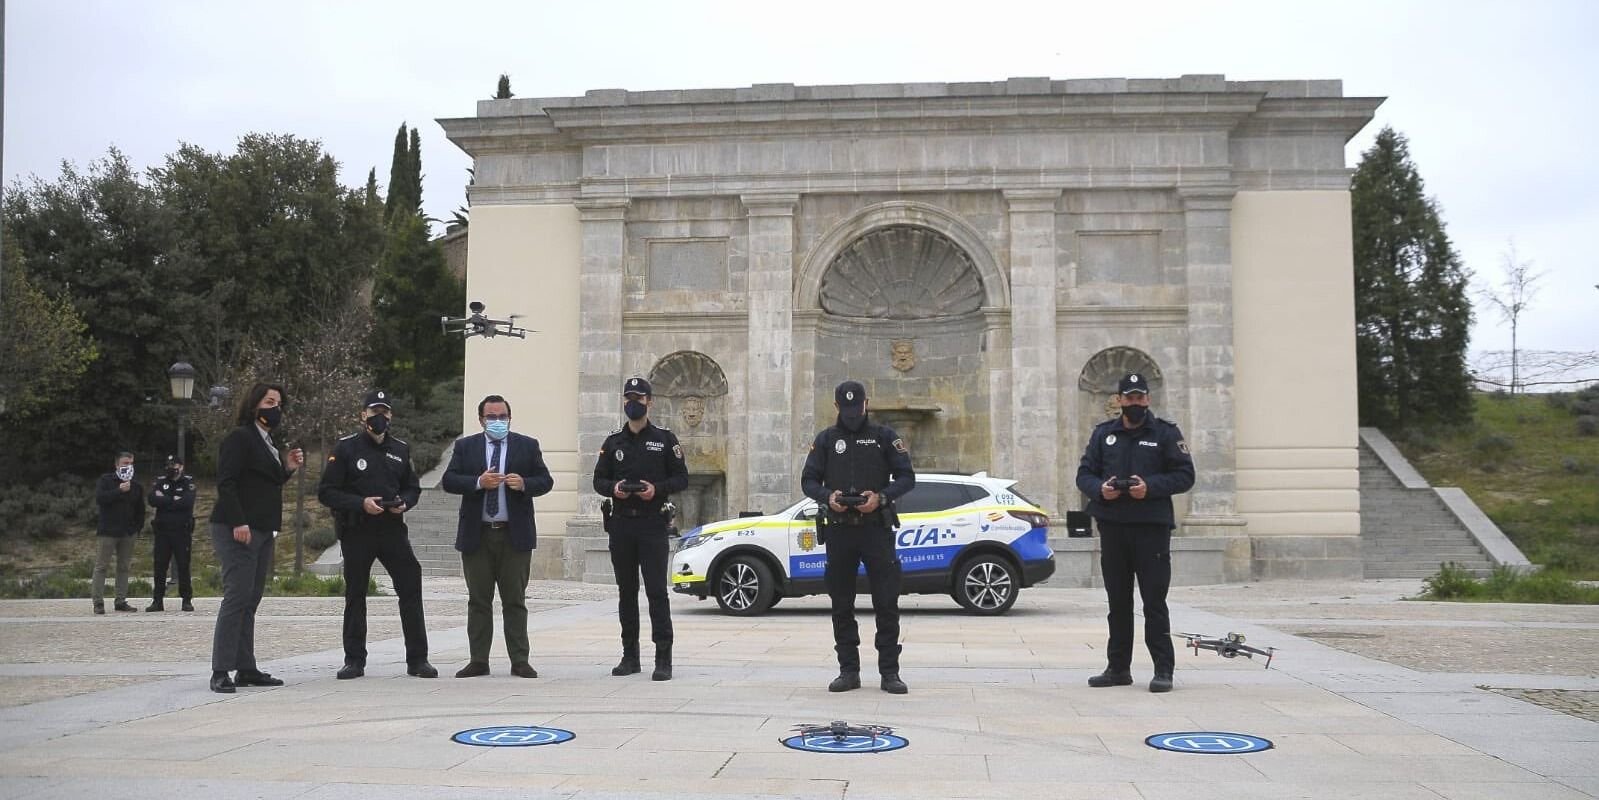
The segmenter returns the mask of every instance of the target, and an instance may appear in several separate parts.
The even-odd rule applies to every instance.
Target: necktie
[[[499,499],[499,490],[495,489],[486,494],[485,501],[485,514],[492,519],[498,515],[500,506]],[[504,444],[500,441],[492,442],[491,468],[498,471],[501,460],[501,449]]]

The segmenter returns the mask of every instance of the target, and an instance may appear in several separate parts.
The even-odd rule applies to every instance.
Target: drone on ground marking
[[[1241,655],[1252,660],[1255,655],[1260,655],[1266,658],[1265,668],[1269,669],[1276,648],[1268,647],[1263,649],[1245,645],[1245,635],[1231,632],[1219,639],[1196,633],[1175,633],[1171,635],[1186,639],[1186,646],[1192,649],[1196,656],[1201,649],[1214,651],[1225,658],[1235,658]]]
[[[457,318],[446,316],[440,318],[441,330],[445,335],[459,333],[465,338],[476,336],[491,338],[498,336],[507,336],[525,339],[528,330],[515,325],[515,320],[522,315],[514,314],[503,320],[488,318],[485,313],[486,307],[482,301],[474,301],[469,304],[470,316]]]
[[[874,747],[879,737],[893,733],[890,726],[874,725],[852,725],[844,721],[834,721],[826,724],[797,724],[792,729],[801,737],[808,737],[830,735],[837,741],[841,742],[852,736],[870,736]]]

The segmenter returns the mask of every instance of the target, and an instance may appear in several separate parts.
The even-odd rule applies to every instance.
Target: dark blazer
[[[114,473],[106,473],[99,478],[96,487],[96,499],[99,510],[96,535],[108,537],[124,537],[136,535],[144,528],[146,506],[141,484],[136,480],[131,480],[129,492],[122,492],[119,488],[121,482]]]
[[[553,479],[544,462],[538,440],[512,431],[507,436],[503,472],[519,474],[524,480],[524,491],[517,491],[507,487],[505,493],[510,540],[515,551],[532,551],[536,546],[536,529],[532,498],[546,494],[553,488]],[[485,492],[476,485],[487,465],[486,434],[481,433],[456,440],[449,464],[441,482],[443,489],[449,493],[462,495],[455,548],[464,553],[474,552],[480,545]]]
[[[262,438],[258,427],[252,423],[237,427],[226,435],[220,445],[217,466],[217,500],[209,521],[233,527],[245,525],[260,531],[277,531],[282,529],[282,487],[293,473],[286,470]]]

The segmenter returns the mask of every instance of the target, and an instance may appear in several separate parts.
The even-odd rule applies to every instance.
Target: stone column
[[[746,404],[748,491],[743,507],[773,513],[797,495],[796,451],[793,442],[793,285],[796,194],[743,195],[748,225],[747,316],[748,335]]]
[[[1017,479],[1034,500],[1052,515],[1059,515],[1057,462],[1059,434],[1057,404],[1058,382],[1055,210],[1062,191],[1058,189],[1005,190],[1008,213],[1012,307],[1010,311],[1011,349],[1011,472],[1004,476]]]
[[[579,461],[578,514],[567,523],[567,534],[571,541],[583,542],[585,564],[581,570],[569,569],[568,573],[579,572],[587,582],[613,583],[598,507],[601,498],[587,485],[595,457],[606,435],[617,426],[620,414],[622,326],[625,235],[625,216],[629,201],[625,198],[577,202],[581,223],[578,407]]]
[[[1183,535],[1231,537],[1224,556],[1224,570],[1227,581],[1242,581],[1250,578],[1250,544],[1243,530],[1245,520],[1237,514],[1234,398],[1233,295],[1231,253],[1231,205],[1237,187],[1179,188],[1184,214],[1188,312],[1188,391],[1189,421],[1184,431],[1196,464],[1197,480],[1189,495],[1189,513],[1180,529]]]

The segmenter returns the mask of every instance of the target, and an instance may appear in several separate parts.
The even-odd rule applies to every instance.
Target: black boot
[[[1166,668],[1163,670],[1157,670],[1148,687],[1149,691],[1153,693],[1161,693],[1170,692],[1173,687],[1172,668]]]
[[[164,604],[162,600],[158,599],[152,602],[145,610],[147,612],[160,612],[164,611]]]
[[[897,673],[887,673],[881,675],[880,688],[885,692],[893,694],[905,694],[909,691],[907,686]]]
[[[655,681],[667,681],[672,679],[672,644],[657,644],[655,651],[655,666],[651,679]]]
[[[637,642],[629,643],[624,641],[624,653],[619,663],[611,671],[612,676],[623,676],[640,673],[641,669],[639,655],[639,648]]]
[[[1088,680],[1088,685],[1095,688],[1129,685],[1133,682],[1129,671],[1118,671],[1107,668],[1102,674],[1091,676]]]
[[[842,692],[857,689],[861,686],[859,671],[853,671],[841,670],[839,676],[829,683],[828,692]]]

